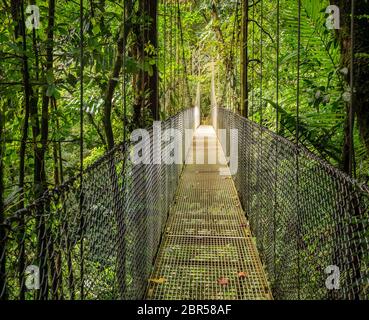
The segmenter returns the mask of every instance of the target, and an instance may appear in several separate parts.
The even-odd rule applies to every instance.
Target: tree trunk
[[[14,33],[16,40],[20,35],[22,38],[22,47],[23,51],[22,60],[22,71],[24,95],[24,116],[22,128],[19,158],[20,159],[19,166],[19,171],[18,186],[20,191],[20,195],[18,209],[21,210],[24,208],[24,196],[25,192],[24,188],[25,170],[26,144],[28,136],[30,109],[30,102],[32,94],[32,89],[30,81],[28,58],[26,52],[27,47],[24,14],[24,6],[22,1],[21,5],[18,0],[12,0],[12,15],[15,26],[14,29]],[[19,218],[19,232],[18,236],[19,254],[18,271],[19,275],[20,295],[20,299],[23,300],[25,296],[25,284],[24,280],[25,260],[24,233],[25,233],[24,214],[22,211]]]
[[[340,44],[342,56],[341,61],[342,68],[347,68],[348,71],[345,77],[346,84],[350,85],[350,76],[353,71],[353,85],[354,89],[353,96],[353,105],[347,104],[347,116],[345,128],[345,134],[342,161],[342,169],[351,176],[353,169],[353,136],[354,120],[350,113],[357,116],[358,126],[362,140],[369,155],[369,60],[368,56],[369,48],[369,38],[366,31],[369,30],[369,20],[364,16],[369,14],[369,7],[366,0],[358,0],[355,2],[354,29],[354,39],[351,39],[351,1],[343,0],[335,0],[334,4],[340,8],[341,18],[341,28],[337,32],[337,37]],[[352,45],[354,54],[353,61],[353,70],[351,70],[351,51]]]
[[[144,71],[140,68],[137,73],[133,76],[132,83],[134,99],[133,106],[133,126],[138,127],[144,127],[144,118],[143,114],[144,110],[144,104],[143,81],[143,75]],[[132,56],[136,58],[137,63],[143,65],[143,49],[141,25],[135,24],[133,27],[134,40],[132,50]]]
[[[123,193],[119,186],[119,178],[117,171],[115,160],[115,155],[113,152],[109,159],[109,180],[107,183],[107,187],[111,190],[112,198],[112,209],[117,227],[117,268],[116,275],[118,283],[119,294],[121,299],[125,299],[126,281],[126,248],[126,238],[125,234],[126,232],[125,221],[126,217],[124,212]],[[111,115],[113,105],[112,102],[116,86],[117,86],[120,73],[123,66],[124,56],[126,53],[126,45],[128,36],[132,26],[131,18],[133,10],[133,1],[129,1],[126,8],[126,20],[120,25],[120,34],[117,43],[117,55],[112,73],[105,96],[104,107],[104,128],[109,151],[113,149],[115,144],[112,126]]]
[[[355,95],[355,109],[361,136],[368,152],[369,155],[369,55],[369,39],[368,35],[369,25],[369,21],[368,17],[369,13],[369,3],[365,0],[356,1],[355,10],[356,14],[355,23],[355,44],[354,48],[355,56],[354,64],[355,68],[354,73],[354,85],[356,90]]]
[[[348,72],[343,74],[344,79],[348,87],[350,85],[351,57],[351,49],[352,43],[351,34],[351,2],[344,0],[335,0],[335,4],[340,8],[341,17],[340,15],[341,27],[337,32],[337,36],[341,49],[341,68],[347,68]],[[352,106],[349,102],[346,105],[346,116],[344,128],[344,138],[342,150],[342,170],[351,176],[353,171],[353,130],[354,122],[350,115]]]
[[[351,101],[346,105],[347,114],[346,118],[342,165],[343,170],[351,176],[353,172],[354,162],[354,147],[353,143],[354,127],[354,115],[357,116],[358,124],[361,137],[366,148],[369,154],[369,59],[367,55],[369,51],[369,38],[366,33],[369,28],[369,20],[366,18],[369,13],[369,7],[366,0],[356,0],[355,5],[352,26],[352,5],[351,1],[343,0],[335,0],[334,4],[340,8],[341,18],[340,16],[341,28],[337,32],[337,36],[341,49],[341,68],[347,68],[348,72],[344,73],[347,85],[353,89],[351,93]],[[350,248],[352,255],[348,264],[350,269],[348,283],[354,284],[361,279],[361,270],[362,248],[360,240],[356,238],[364,231],[361,224],[353,223],[350,228]],[[350,210],[350,214],[357,219],[362,219],[362,213],[366,208],[360,208],[360,200],[356,190],[351,187],[347,204],[347,210]],[[354,294],[351,298],[359,299],[361,295],[360,286],[354,286]],[[354,217],[352,221],[356,221]]]
[[[222,45],[223,47],[221,51],[222,58],[224,62],[224,64],[226,71],[227,81],[230,85],[234,93],[236,88],[235,76],[233,66],[234,68],[233,55],[232,57],[233,50],[227,50],[227,45],[222,31],[220,25],[220,20],[217,8],[217,3],[213,0],[211,8],[212,8],[212,17],[213,21],[212,26],[218,40]],[[227,87],[225,84],[224,86],[223,94],[219,94],[219,106],[223,107],[225,99]],[[236,20],[237,18],[237,11],[236,13]]]
[[[142,21],[144,21],[143,25],[136,24],[134,28],[135,37],[134,54],[143,69],[136,74],[133,81],[134,92],[135,96],[133,121],[136,126],[144,126],[146,123],[146,109],[150,110],[151,117],[153,121],[160,120],[160,117],[158,95],[158,77],[157,54],[158,45],[157,26],[157,22],[158,0],[147,1],[145,0],[139,0],[139,13]],[[150,45],[151,50],[144,50],[149,48]]]
[[[40,198],[47,189],[46,167],[45,156],[47,149],[49,125],[48,127],[49,115],[49,106],[50,98],[47,94],[47,89],[43,88],[43,93],[41,111],[41,125],[40,127],[38,112],[38,103],[37,93],[32,96],[31,111],[33,135],[35,161],[34,172],[35,198]],[[48,278],[47,245],[50,245],[50,235],[47,229],[44,214],[45,206],[41,205],[37,207],[37,216],[38,250],[40,273],[40,289],[38,294],[40,299],[47,299],[48,295]],[[46,72],[52,79],[53,75],[54,24],[55,20],[55,0],[49,0],[47,36],[46,55]],[[37,49],[37,42],[34,31],[33,36],[33,46]],[[36,60],[38,60],[38,53],[35,51]],[[52,270],[54,264],[51,263]],[[49,204],[43,204],[47,207]]]
[[[119,37],[117,41],[117,55],[114,66],[108,85],[105,95],[104,104],[104,126],[107,144],[110,151],[115,145],[111,118],[112,108],[113,107],[112,102],[114,95],[115,90],[118,83],[118,79],[123,65],[124,57],[128,35],[131,29],[131,20],[126,18],[126,22],[121,24],[120,29],[120,33]],[[133,4],[133,0],[129,0],[127,4],[127,12],[126,17],[132,16]]]
[[[148,107],[151,111],[151,116],[154,121],[159,121],[160,119],[158,91],[159,89],[158,64],[157,58],[158,52],[158,26],[157,22],[158,4],[158,0],[145,1],[145,2],[149,19],[148,27],[146,28],[144,38],[147,42],[153,46],[153,51],[148,58],[156,61],[152,66],[152,74],[147,73],[147,87],[149,92],[148,103]]]

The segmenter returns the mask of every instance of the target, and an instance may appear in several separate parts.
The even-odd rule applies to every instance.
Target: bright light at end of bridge
[[[238,129],[221,130],[217,130],[217,134],[212,126],[200,126],[196,130],[192,129],[181,130],[172,128],[167,129],[163,129],[161,121],[154,123],[152,132],[142,129],[135,130],[131,136],[131,141],[133,146],[130,155],[130,160],[135,165],[162,165],[160,164],[170,165],[174,164],[181,165],[185,162],[189,165],[218,164],[222,165],[219,171],[220,175],[228,176],[237,174],[238,168]]]

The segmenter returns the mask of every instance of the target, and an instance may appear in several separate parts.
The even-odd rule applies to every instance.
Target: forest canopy
[[[351,8],[346,1],[301,0],[301,28],[298,30],[298,1],[284,0],[274,1],[170,0],[154,1],[134,0],[118,1],[102,0],[82,1],[82,16],[80,3],[73,1],[38,0],[34,1],[2,0],[0,34],[1,184],[4,210],[19,208],[39,197],[48,189],[58,186],[80,171],[82,159],[84,169],[125,138],[134,128],[148,126],[154,120],[164,119],[195,104],[196,91],[199,83],[201,90],[201,111],[204,118],[210,115],[212,69],[215,73],[217,104],[233,110],[293,141],[298,128],[300,144],[359,180],[366,182],[369,176],[368,81],[368,38],[365,33],[368,27],[368,4],[366,0],[357,1],[353,23],[355,30],[351,31]],[[340,10],[340,29],[328,28],[327,24],[333,13],[326,9],[334,3]],[[296,91],[298,78],[299,82],[299,111],[296,107]],[[40,21],[31,18],[38,11]],[[351,93],[352,81],[355,86],[355,95]],[[352,33],[355,40],[351,56]],[[299,46],[298,31],[301,33]]]

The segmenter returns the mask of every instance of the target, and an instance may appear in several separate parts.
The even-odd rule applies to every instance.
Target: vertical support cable
[[[241,53],[240,62],[241,66],[240,70],[241,82],[241,108],[240,106],[242,116],[248,118],[248,103],[249,105],[248,94],[249,90],[248,85],[248,65],[249,61],[248,56],[248,28],[249,18],[248,20],[249,14],[249,1],[242,1],[241,6],[241,14],[242,18],[241,29]]]
[[[280,56],[280,0],[277,0],[277,11],[276,9],[277,15],[277,21],[276,28],[277,32],[276,39],[276,107],[277,105],[276,112],[276,124],[275,122],[276,128],[276,132],[278,135],[279,131],[279,84],[280,68],[280,64],[279,60]]]
[[[230,53],[230,58],[232,62],[232,69],[233,67],[232,74],[230,75],[232,78],[232,85],[230,86],[231,102],[231,110],[236,113],[236,112],[240,113],[240,110],[237,110],[236,106],[238,105],[235,101],[235,90],[236,86],[235,79],[235,74],[236,76],[237,72],[235,69],[235,65],[233,57],[234,57],[234,47],[238,47],[236,45],[236,38],[235,34],[238,21],[239,3],[240,2],[236,1],[235,16],[233,28],[231,44]]]
[[[127,40],[124,35],[124,37],[123,42],[123,55],[122,59],[123,63],[123,81],[122,86],[123,86],[122,90],[123,94],[123,142],[125,145],[127,138],[127,100],[126,96],[127,94],[126,85],[127,81],[126,62],[126,40]],[[124,31],[123,29],[124,34],[125,36],[126,34],[126,20],[127,10],[126,1],[123,1],[123,21]]]
[[[181,21],[181,16],[180,5],[179,0],[177,0],[177,16],[178,36],[178,63],[180,60],[180,55],[182,55],[182,61],[184,65],[184,68],[186,68],[185,65],[184,55],[183,38],[182,28]],[[183,77],[185,76],[185,71],[183,75],[183,72],[180,77],[181,77],[181,89],[179,83],[178,84],[178,89],[181,94],[181,105],[182,105],[180,110],[182,111],[186,108],[185,106],[184,81]],[[180,72],[178,69],[178,74],[180,74]]]
[[[178,21],[179,17],[178,14],[178,10],[176,9],[177,5],[177,3],[175,3],[175,8],[174,6],[175,14],[175,27],[176,25],[175,34],[175,58],[176,64],[175,62],[176,70],[176,75],[177,79],[176,82],[177,82],[175,86],[177,95],[177,101],[180,102],[180,71],[178,66],[179,64],[179,25]],[[175,110],[175,112],[178,112],[180,110]]]
[[[143,107],[147,101],[146,102],[146,97],[142,89],[137,88],[143,88],[144,82],[148,80],[145,77],[144,65],[145,57],[145,53],[144,49],[145,35],[143,29],[147,29],[145,10],[147,11],[144,1],[138,1],[138,10],[136,13],[137,22],[133,22],[135,37],[135,43],[134,45],[137,50],[137,61],[139,65],[139,69],[136,75],[136,91],[138,92],[133,92],[133,96],[135,96],[137,105],[133,108],[138,108],[136,117],[139,117],[133,120],[138,123],[133,124],[134,127],[141,126],[146,122],[146,113]]]
[[[250,220],[253,221],[253,212],[251,212],[252,208],[252,197],[253,197],[251,185],[251,164],[252,166],[251,150],[253,143],[254,136],[254,132],[253,127],[249,125],[246,130],[249,130],[250,138],[247,156],[248,157],[247,166],[248,170],[247,175],[248,179],[247,188],[248,198],[247,205],[247,209]],[[251,81],[252,85],[251,94],[251,102],[249,118],[254,122],[254,114],[255,92],[254,88],[255,78],[255,69],[252,65],[251,74]],[[252,23],[252,60],[255,60],[255,23]],[[255,21],[255,3],[252,7],[252,20]]]
[[[5,123],[3,110],[3,106],[1,106],[0,115],[0,170],[0,300],[7,300],[7,293],[6,254],[6,232],[4,222],[5,218],[4,211],[4,174],[3,157],[5,149],[5,145],[4,128]],[[22,276],[20,276],[20,280],[21,292],[22,294],[22,280]],[[22,257],[22,250],[19,256],[19,264]],[[21,247],[23,247],[22,240],[21,242]]]
[[[188,72],[184,46],[184,39],[182,22],[180,5],[179,0],[177,1],[178,11],[178,15],[179,33],[181,44],[182,50],[182,59],[184,71],[184,73],[182,77],[182,89],[183,97],[182,101],[183,105],[183,109],[185,109],[189,107],[185,105],[185,95],[187,94],[188,104],[189,102],[190,107],[193,107],[193,103],[191,95],[189,83],[188,78]],[[186,94],[184,92],[186,88]]]
[[[253,23],[252,26],[252,57],[254,61],[255,59],[255,23]],[[251,111],[251,118],[253,122],[254,120],[254,112],[255,94],[254,87],[252,89],[252,93],[251,100],[252,98]],[[254,86],[255,78],[255,69],[256,68],[252,67],[252,82],[253,86]],[[253,11],[252,19],[255,20],[255,3],[252,7]]]
[[[263,14],[264,4],[262,0],[260,2],[260,47],[260,86],[259,109],[259,151],[257,167],[257,186],[258,208],[257,212],[258,212],[256,224],[257,226],[257,237],[259,237],[259,246],[262,256],[264,255],[263,240],[263,236],[261,230],[261,226],[262,206],[262,202],[261,204],[262,199],[260,175],[261,175],[261,166],[263,153],[262,152],[263,142],[262,137],[263,139],[263,132],[262,128],[263,122],[263,28],[264,18]]]
[[[173,90],[174,71],[173,66],[173,11],[172,4],[170,4],[170,31],[169,38],[170,60],[170,77],[171,85],[170,83],[169,102],[170,100],[169,107],[169,117],[172,113],[172,104],[171,102],[173,99],[172,100]]]
[[[174,21],[173,25],[175,29],[174,30],[174,56],[173,58],[174,62],[172,65],[174,70],[173,71],[174,81],[175,79],[174,87],[174,91],[176,99],[179,103],[180,98],[179,95],[179,70],[177,62],[178,52],[178,19],[176,7],[176,3],[172,4],[173,16]],[[175,113],[179,110],[174,109],[174,113]]]
[[[355,152],[354,143],[355,99],[355,35],[355,15],[356,9],[355,4],[355,0],[351,0],[351,28],[350,35],[351,39],[350,66],[350,84],[351,94],[350,101],[349,120],[350,142],[349,147],[350,167],[349,174],[356,179],[356,171]],[[352,295],[355,300],[360,300],[361,292],[360,279],[362,279],[361,270],[361,262],[363,249],[361,243],[355,243],[352,247],[353,256],[352,261],[353,276],[352,280],[353,290]],[[359,207],[354,195],[350,195],[350,200],[353,205],[352,215],[356,218],[361,215]],[[359,234],[363,231],[362,226],[354,223],[352,230],[352,234]]]
[[[355,4],[355,0],[351,0],[351,29],[350,33],[351,41],[350,74],[350,86],[351,94],[350,99],[349,122],[349,136],[350,140],[349,145],[349,174],[351,177],[353,173],[356,177],[355,163],[354,150],[354,104],[355,100],[354,75],[354,55],[355,35],[354,26]]]
[[[167,27],[167,7],[166,0],[163,0],[164,12],[164,29],[163,34],[164,32],[163,47],[164,47],[163,54],[163,77],[164,93],[163,91],[164,106],[163,110],[165,115],[166,115],[166,104],[167,98],[166,100],[167,89],[166,66],[166,53],[167,35],[167,31],[166,33]]]
[[[252,126],[248,126],[245,130],[249,130],[250,138],[250,142],[249,149],[247,155],[248,160],[247,163],[247,182],[248,180],[247,187],[247,213],[251,219],[251,201],[252,197],[251,180],[251,146],[253,142],[253,131]],[[251,72],[251,81],[252,85],[251,96],[251,102],[249,118],[253,121],[254,119],[254,108],[255,94],[254,89],[255,75],[255,71],[253,66]],[[255,58],[255,23],[252,23],[252,60],[256,59]],[[255,4],[252,7],[252,20],[255,20]],[[247,142],[247,137],[246,140]]]
[[[84,224],[83,213],[83,161],[84,145],[83,141],[84,137],[84,87],[83,83],[84,79],[84,34],[83,17],[84,11],[83,4],[83,0],[80,0],[80,31],[80,40],[79,44],[80,48],[80,197],[79,201],[80,219],[80,257],[80,288],[81,300],[85,299],[84,298],[84,248],[83,235]]]
[[[297,281],[298,289],[298,300],[302,299],[301,298],[300,289],[301,291],[300,266],[300,220],[299,193],[299,183],[300,185],[299,176],[299,122],[300,100],[300,73],[301,51],[301,0],[298,0],[298,37],[297,60],[297,78],[296,101],[296,161],[296,225],[297,223],[296,230],[297,234],[296,238],[297,242],[297,265],[298,273],[297,277],[298,277]]]
[[[276,245],[277,220],[276,218],[278,207],[278,198],[277,194],[278,184],[278,144],[275,139],[275,173],[274,182],[275,180],[274,189],[274,197],[273,220],[273,273],[274,271],[273,278],[273,282],[275,283],[277,278],[276,263],[277,262],[276,255],[277,254]],[[279,83],[280,69],[279,71],[280,65],[279,61],[280,55],[280,0],[277,0],[277,16],[276,31],[277,29],[276,36],[276,121],[275,125],[277,135],[279,132]]]
[[[263,4],[263,0],[261,0],[260,3],[260,87],[259,116],[259,121],[260,129],[261,129],[263,122],[263,105],[262,107],[263,101],[263,25],[264,21],[263,12],[264,5]],[[263,131],[259,132],[262,133],[262,132]]]
[[[22,136],[21,150],[22,158],[23,154],[25,155],[26,142],[26,138],[29,126],[28,122],[30,114],[30,94],[31,96],[30,87],[30,77],[28,69],[28,59],[26,54],[27,46],[27,41],[25,27],[24,0],[22,0],[20,4],[20,10],[22,22],[21,25],[22,47],[23,51],[22,59],[23,75],[23,81],[25,106],[24,125],[25,130],[24,131],[26,134]],[[24,240],[20,240],[19,247],[19,265],[18,269],[19,275],[19,283],[20,289],[19,293],[20,297],[20,300],[24,300],[26,291],[24,271],[25,267],[25,245]],[[25,233],[25,228],[24,213],[20,213],[20,233],[24,239]],[[24,208],[24,196],[21,196],[20,208]],[[22,189],[24,186],[24,175],[23,175],[19,184]],[[4,288],[3,296],[6,297],[7,295],[6,288]],[[22,171],[25,165],[22,164]],[[4,262],[5,260],[5,251],[4,253]],[[6,265],[4,264],[3,269]],[[5,244],[5,238],[4,241]],[[1,297],[1,291],[0,294]]]
[[[123,180],[122,193],[123,211],[124,215],[119,221],[122,225],[120,226],[121,230],[119,235],[118,233],[118,238],[120,243],[119,248],[121,252],[118,255],[118,280],[120,292],[120,298],[123,299],[125,298],[126,288],[125,282],[126,278],[125,259],[120,257],[127,255],[127,252],[125,243],[126,225],[126,216],[127,212],[125,204],[126,202],[126,188],[127,184],[126,167],[126,155],[123,155],[123,162],[122,172]],[[127,19],[127,8],[126,1],[123,1],[123,24],[124,28],[123,30],[124,34],[123,43],[123,57],[122,55],[123,66],[122,70],[123,74],[122,90],[123,94],[123,152],[127,152],[127,128],[128,124],[127,115],[127,91],[126,84],[127,86],[126,57],[126,47],[127,41],[126,37]]]

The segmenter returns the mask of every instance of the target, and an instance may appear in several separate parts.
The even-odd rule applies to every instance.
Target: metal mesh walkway
[[[238,198],[228,167],[220,163],[226,163],[222,150],[217,162],[215,154],[221,148],[212,127],[202,126],[196,132],[191,150],[188,155],[185,168],[180,181],[175,201],[171,208],[166,230],[158,255],[152,276],[149,282],[146,298],[153,300],[183,300],[187,299],[208,300],[223,299],[232,300],[271,299],[271,295],[264,271],[246,219]],[[229,175],[222,175],[218,172],[220,168],[224,168]],[[192,164],[197,159],[196,163],[203,158],[205,164]]]

